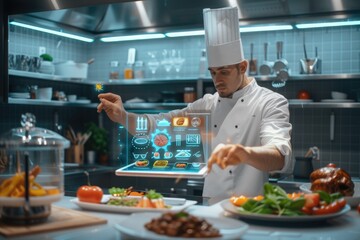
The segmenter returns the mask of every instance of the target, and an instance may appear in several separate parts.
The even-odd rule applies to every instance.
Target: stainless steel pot
[[[264,43],[264,60],[263,64],[259,67],[259,71],[261,75],[269,75],[273,73],[273,70],[274,62],[270,61],[269,62],[267,56],[268,46],[268,42]]]
[[[284,58],[283,57],[283,43],[282,41],[278,41],[276,44],[277,52],[277,59],[274,63],[274,64],[273,68],[275,73],[276,73],[283,69],[288,69],[288,61]]]

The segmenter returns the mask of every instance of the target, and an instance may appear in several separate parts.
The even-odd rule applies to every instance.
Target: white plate
[[[82,99],[74,101],[70,102],[72,103],[75,103],[88,104],[92,102],[88,99]]]
[[[9,97],[16,98],[21,98],[26,99],[30,98],[30,93],[14,92],[10,92],[9,95]]]
[[[76,198],[69,200],[72,202],[76,204],[80,207],[84,209],[98,211],[111,212],[124,213],[147,212],[157,212],[176,211],[180,211],[197,203],[197,201],[188,200],[184,199],[168,198],[164,198],[165,204],[170,206],[172,208],[166,208],[162,209],[158,208],[141,208],[137,207],[119,206],[103,204],[92,203],[84,202],[79,201],[78,198]],[[104,195],[102,201],[102,202],[106,202],[110,195]]]
[[[289,99],[289,101],[288,99],[289,103],[294,104],[299,104],[310,103],[314,101],[311,99]]]
[[[354,102],[354,100],[348,99],[325,99],[321,100],[321,102],[330,103],[343,103]]]
[[[133,239],[150,239],[165,240],[169,239],[184,240],[192,240],[197,238],[188,238],[172,237],[164,235],[160,235],[146,229],[144,226],[146,223],[151,221],[151,219],[159,217],[162,213],[136,213],[131,215],[125,220],[119,223],[114,225],[117,230]],[[240,239],[240,236],[243,235],[249,226],[245,223],[238,220],[233,219],[229,218],[220,218],[206,217],[205,220],[210,223],[219,230],[222,237],[216,238],[208,238],[213,240],[218,239]]]
[[[360,203],[360,182],[354,182],[354,195],[351,197],[345,197],[346,202],[352,207],[357,207]],[[304,192],[309,193],[311,192],[311,183],[305,183],[299,186],[300,190]]]
[[[60,200],[63,196],[63,194],[58,194],[54,195],[50,195],[41,197],[31,197],[29,198],[30,202],[30,206],[40,206],[47,205]],[[0,197],[0,206],[13,207],[17,207],[24,206],[25,202],[25,198],[23,197]]]
[[[229,200],[230,199],[226,199],[221,202],[221,207],[222,205],[223,209],[229,212],[237,215],[241,218],[243,219],[254,220],[274,222],[312,222],[321,221],[337,217],[342,215],[349,211],[351,209],[349,205],[347,205],[340,211],[336,213],[323,215],[315,215],[293,216],[280,216],[268,214],[263,214],[249,213],[240,211],[239,207],[234,206]]]

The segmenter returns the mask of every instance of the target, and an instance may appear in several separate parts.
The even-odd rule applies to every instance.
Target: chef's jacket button
[[[244,102],[244,99],[241,99],[241,102]]]
[[[221,102],[220,98],[218,101],[219,102]]]
[[[232,174],[232,170],[229,170],[229,173]]]
[[[217,125],[215,123],[214,127],[217,128]]]
[[[238,128],[238,125],[235,125],[235,128]]]

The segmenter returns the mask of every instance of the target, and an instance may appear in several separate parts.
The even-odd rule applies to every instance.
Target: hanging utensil
[[[283,43],[282,41],[278,41],[276,44],[277,54],[277,59],[274,63],[274,72],[277,73],[281,70],[284,69],[288,70],[288,62],[287,60],[283,58]]]
[[[254,45],[252,42],[250,45],[250,54],[249,71],[249,75],[257,75],[257,60],[253,58],[253,51]]]
[[[268,46],[268,42],[264,43],[264,60],[263,64],[259,67],[260,74],[263,75],[269,75],[273,73],[273,68],[274,62],[268,61],[267,54]]]

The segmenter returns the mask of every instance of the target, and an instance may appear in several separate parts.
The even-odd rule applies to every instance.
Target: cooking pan
[[[267,54],[268,46],[268,42],[264,43],[264,60],[263,64],[259,67],[260,74],[263,75],[269,75],[273,73],[273,68],[274,62],[270,61],[267,60]]]
[[[288,62],[287,60],[283,58],[283,43],[282,41],[278,41],[276,44],[277,52],[277,59],[274,63],[274,67],[273,68],[276,74],[277,73],[281,70],[284,69],[288,70]]]

